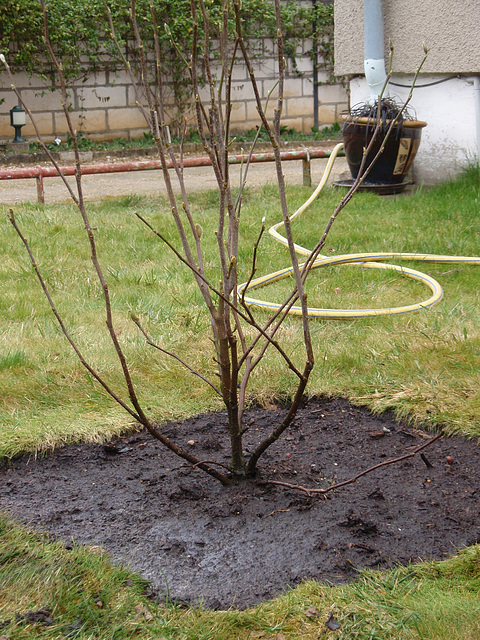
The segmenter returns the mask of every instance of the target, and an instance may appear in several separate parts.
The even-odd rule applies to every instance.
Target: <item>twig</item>
[[[75,352],[81,363],[98,383],[100,384],[111,397],[137,421],[141,421],[140,416],[119,397],[95,370],[85,359],[78,346],[70,334],[56,306],[45,281],[39,269],[28,241],[19,228],[15,218],[13,210],[9,208],[8,217],[10,222],[24,245],[36,276],[52,311],[59,325],[62,332]]]
[[[276,485],[304,492],[309,496],[315,494],[320,495],[324,495],[332,491],[356,482],[360,478],[380,468],[397,463],[409,458],[413,457],[421,451],[437,441],[443,435],[443,431],[426,443],[418,447],[411,452],[402,456],[379,463],[363,471],[351,478],[342,482],[334,484],[325,489],[307,488],[300,485],[294,485],[289,483],[278,481],[271,481],[267,480],[258,482],[259,485]]]
[[[139,318],[133,314],[131,314],[131,318],[136,325],[144,336],[148,344],[163,353],[175,359],[192,373],[208,384],[217,394],[221,396],[220,390],[210,381],[204,376],[194,369],[187,363],[183,360],[176,354],[162,347],[154,342],[147,333],[141,324]]]
[[[152,422],[147,418],[142,410],[136,412],[123,401],[120,396],[115,393],[105,381],[85,359],[82,353],[68,331],[61,317],[51,296],[48,288],[42,276],[28,242],[16,223],[13,211],[10,208],[8,216],[11,223],[19,236],[25,247],[31,262],[32,266],[46,297],[51,309],[57,320],[62,332],[74,350],[81,363],[93,377],[117,403],[135,419],[141,424],[157,439],[169,449],[179,456],[196,465],[201,466],[202,469],[220,481],[224,485],[229,484],[229,479],[223,474],[221,474],[200,462],[193,456],[158,431]],[[137,409],[136,405],[133,406]]]
[[[141,215],[137,212],[133,212],[159,239],[163,241],[182,263],[186,265],[201,281],[227,305],[234,309],[237,314],[252,326],[267,340],[273,345],[284,359],[290,369],[299,377],[302,375],[282,348],[276,341],[272,339],[262,327],[246,314],[245,314],[225,295],[217,288],[212,285],[203,274],[202,274],[179,253],[176,248]],[[243,359],[239,365],[241,366]]]
[[[290,512],[290,509],[275,509],[264,517],[270,517],[277,513],[286,513]]]
[[[424,453],[421,453],[420,456],[422,460],[425,464],[427,468],[433,468],[434,465],[431,463],[425,455]]]
[[[246,285],[242,291],[241,298],[241,303],[244,308],[253,322],[253,316],[251,312],[245,303],[245,292],[250,284],[256,272],[258,248],[265,230],[265,216],[262,220],[262,225],[258,236],[254,244],[253,250],[252,265],[250,275]]]

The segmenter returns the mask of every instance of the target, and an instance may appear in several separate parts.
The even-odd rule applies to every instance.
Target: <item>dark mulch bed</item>
[[[67,542],[72,539],[90,545],[102,545],[114,559],[125,562],[148,579],[161,594],[169,591],[172,599],[203,604],[210,607],[245,607],[270,597],[308,577],[337,582],[353,579],[361,567],[385,567],[422,559],[440,559],[480,539],[480,449],[476,444],[457,437],[440,439],[424,451],[425,461],[417,456],[362,477],[358,482],[330,494],[328,499],[277,486],[259,485],[252,481],[225,488],[200,471],[184,468],[181,462],[145,433],[135,433],[105,445],[68,446],[42,458],[25,457],[0,466],[0,507],[16,519],[42,529]],[[406,453],[425,442],[426,434],[395,422],[391,416],[375,417],[343,400],[314,398],[305,402],[290,432],[267,452],[260,464],[260,477],[313,487],[341,481],[374,464]],[[165,425],[165,432],[184,446],[190,446],[200,459],[228,461],[219,437],[226,440],[224,411]],[[272,410],[253,408],[246,417],[247,446],[277,422],[284,409],[280,406]]]

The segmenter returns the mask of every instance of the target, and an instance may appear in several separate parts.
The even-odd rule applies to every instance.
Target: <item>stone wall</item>
[[[77,82],[71,89],[71,96],[75,126],[91,138],[106,140],[120,137],[131,138],[141,137],[147,128],[142,116],[135,104],[134,90],[124,69],[107,68]],[[288,61],[286,78],[283,125],[305,133],[309,133],[314,123],[313,104],[313,64],[308,52],[310,43],[306,42],[298,51],[295,70],[292,61]],[[64,140],[67,129],[58,94],[39,78],[18,72],[15,76],[15,83],[26,103],[33,113],[41,134],[49,143],[56,137]],[[259,121],[253,91],[244,64],[238,64],[234,69],[232,125],[232,131],[243,131],[255,127]],[[318,112],[319,126],[328,126],[337,121],[340,112],[347,108],[347,92],[341,84],[328,84],[329,72],[321,70],[319,74],[318,101]],[[275,84],[275,60],[271,41],[265,40],[258,45],[255,60],[257,80],[264,102]],[[0,73],[0,80],[0,112],[0,138],[7,139],[14,136],[9,122],[9,110],[18,102],[10,87],[10,83],[5,73]],[[24,137],[31,138],[35,136],[32,124],[28,122],[21,132]],[[273,89],[268,112],[272,116],[276,93]]]

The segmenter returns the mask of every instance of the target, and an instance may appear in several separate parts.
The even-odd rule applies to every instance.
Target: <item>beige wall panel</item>
[[[413,73],[423,57],[423,42],[429,49],[429,56],[423,69],[424,73],[468,73],[480,71],[480,0],[409,0],[384,0],[385,41],[391,38],[395,45],[395,51],[393,68],[394,72]],[[364,45],[363,40],[363,0],[335,0],[335,73],[339,75],[352,74],[363,74]],[[388,57],[387,46],[384,56]]]
[[[256,122],[256,123],[260,124],[260,117],[257,110],[257,105],[256,101],[249,101],[246,103],[247,115],[247,120]],[[270,100],[267,107],[266,112],[267,118],[272,120],[274,116],[274,110],[276,107],[276,100]],[[265,105],[265,101],[263,101],[263,105]]]
[[[126,85],[131,85],[130,76],[124,69],[120,69],[114,70],[110,70],[108,73],[108,81],[111,86]]]
[[[11,128],[9,124],[9,120],[6,119],[2,117],[0,119],[0,137],[4,138],[4,142],[9,142],[14,139],[13,138],[14,136],[14,132],[13,128]]]
[[[294,78],[289,78],[285,80],[284,87],[284,98],[296,98],[303,95],[303,79],[299,77]],[[273,87],[270,98],[271,101],[275,100],[278,96],[278,86],[274,80],[269,81],[271,82],[265,82],[265,95],[267,95],[267,92]]]
[[[245,121],[246,117],[246,107],[244,102],[240,102],[232,104],[231,116],[230,116],[232,124]]]
[[[50,111],[62,111],[61,97],[59,92],[43,91],[39,90],[23,89],[19,91],[22,99],[28,107],[31,110],[35,112]],[[70,99],[74,105],[74,98],[71,91],[70,93]]]
[[[9,110],[18,104],[18,100],[14,92],[10,90],[0,91],[0,100],[5,100],[0,106],[0,121],[5,119],[9,121]]]
[[[107,108],[118,107],[127,107],[127,86],[99,87],[82,87],[77,90],[78,108],[89,109]]]
[[[343,103],[347,102],[347,92],[346,88],[341,85],[320,85],[318,89],[318,97],[320,103],[326,103],[330,104],[335,103]]]
[[[47,85],[45,83],[41,78],[34,76],[22,71],[14,73],[14,82],[17,87],[44,89]],[[10,88],[10,81],[2,65],[0,69],[0,88]]]
[[[293,128],[304,133],[310,132],[313,125],[313,117],[309,118],[310,117],[300,118],[292,118],[286,117],[282,119],[282,125],[288,128]]]
[[[344,103],[339,103],[335,105],[336,112],[337,116],[337,121],[338,121],[341,114],[349,111],[349,106],[347,102]]]
[[[320,124],[331,124],[335,123],[337,118],[335,106],[331,106],[321,105],[318,110],[318,119]]]
[[[109,130],[128,129],[142,128],[146,130],[148,128],[144,118],[138,109],[134,108],[126,109],[108,109],[108,126]]]
[[[52,137],[53,127],[53,113],[40,113],[35,115],[35,122],[38,128],[40,135],[48,137],[48,136]],[[31,139],[28,141],[36,141],[37,137],[33,126],[27,116],[27,122],[26,126],[22,128],[22,137]],[[13,131],[13,130],[10,126],[10,130]]]
[[[100,86],[105,86],[107,83],[107,71],[97,71],[92,75],[87,78],[85,82],[82,82],[82,86],[88,87],[91,86],[97,87]]]
[[[234,83],[232,85],[232,89],[231,93],[232,97],[232,100],[251,100],[255,99],[255,95],[252,86],[250,82],[244,81],[246,82]]]
[[[276,59],[266,56],[260,60],[253,62],[254,72],[257,79],[270,79],[278,74],[278,65]]]
[[[309,97],[299,97],[295,99],[290,99],[285,102],[285,106],[284,117],[288,118],[297,117],[301,117],[310,115],[313,111],[313,99],[310,95]]]
[[[235,65],[232,71],[232,81],[235,82],[239,81],[250,82],[249,74],[245,65],[239,65]]]
[[[298,56],[296,60],[296,65],[294,65],[291,59],[287,59],[287,74],[290,75],[295,76],[297,72],[304,74],[313,74],[313,60],[309,57],[302,57]]]
[[[88,114],[76,113],[71,114],[73,127],[77,130],[87,133],[105,129],[106,125],[106,110],[89,110]],[[68,130],[65,115],[59,112],[54,114],[55,122],[55,134],[61,138]]]
[[[137,98],[136,96],[136,92],[135,88],[131,85],[126,87],[127,89],[127,105],[125,106],[130,106],[135,107]],[[142,103],[146,102],[144,98],[144,93],[137,88],[138,94],[142,100]]]

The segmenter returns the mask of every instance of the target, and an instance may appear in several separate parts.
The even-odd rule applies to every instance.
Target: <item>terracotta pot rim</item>
[[[376,125],[376,118],[364,117],[356,117],[349,114],[341,114],[340,119],[345,121],[345,123],[352,124],[366,125],[369,124]],[[423,128],[427,126],[427,122],[418,120],[405,120],[401,122],[394,126],[401,126],[411,128]],[[386,125],[390,124],[391,120],[387,120],[383,123]]]

